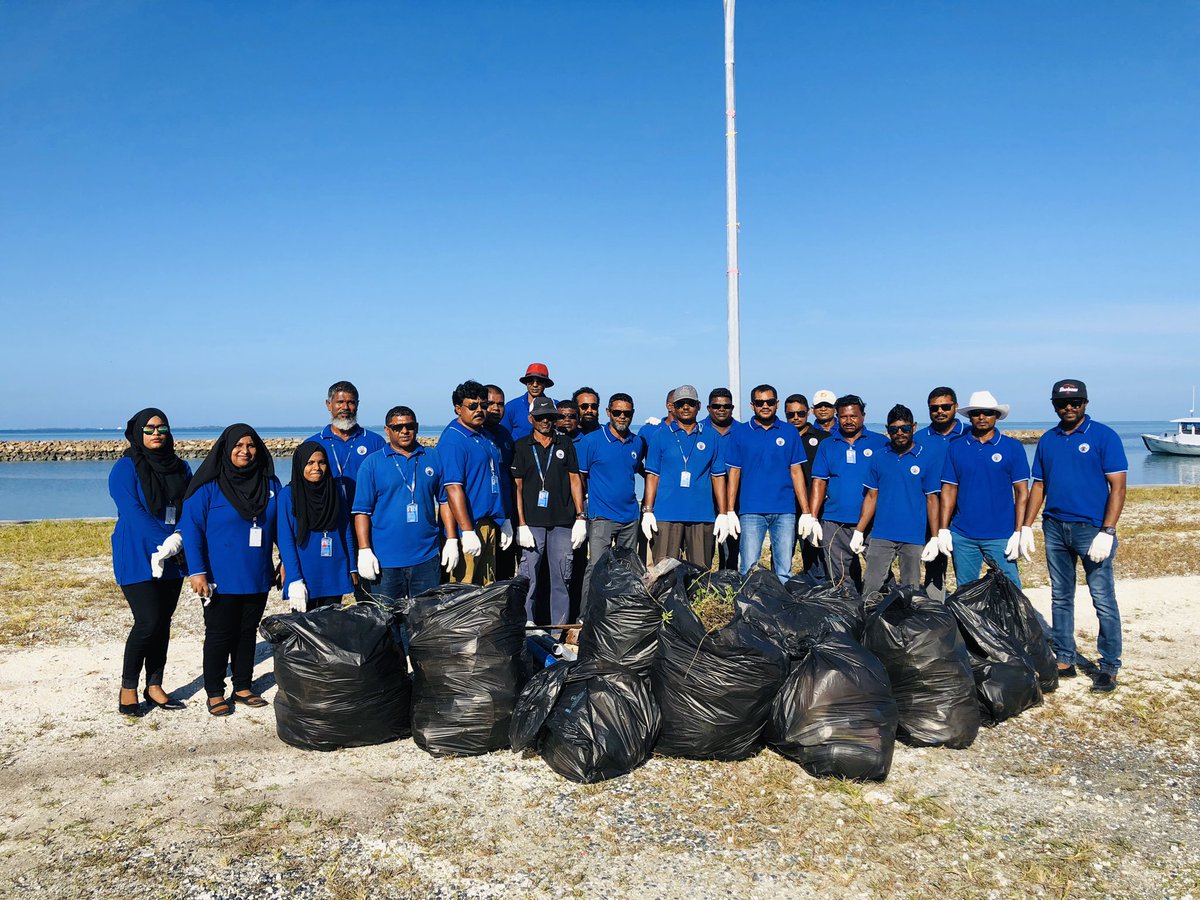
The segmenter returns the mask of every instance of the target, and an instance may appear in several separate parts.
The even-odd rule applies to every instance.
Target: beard
[[[355,428],[357,424],[357,420],[356,416],[350,415],[342,415],[344,416],[332,418],[332,426],[340,431],[347,432]]]

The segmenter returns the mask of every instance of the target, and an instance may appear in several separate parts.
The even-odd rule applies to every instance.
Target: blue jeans
[[[1086,556],[1092,541],[1100,529],[1088,523],[1063,522],[1044,515],[1043,526],[1047,566],[1051,582],[1052,616],[1052,641],[1059,663],[1070,666],[1076,662],[1076,647],[1074,635],[1074,609],[1077,561],[1082,561],[1085,577],[1099,624],[1098,646],[1100,671],[1114,675],[1121,666],[1122,640],[1121,620],[1115,593],[1113,566],[1117,545],[1115,539],[1112,552],[1103,563],[1094,563]]]
[[[438,586],[440,581],[439,554],[415,566],[382,568],[379,581],[371,583],[369,590],[377,599],[389,601],[393,605]]]
[[[953,545],[953,552],[952,556],[956,582],[959,587],[979,578],[986,558],[992,560],[1009,579],[1021,590],[1022,586],[1016,564],[1004,556],[1008,538],[978,540],[969,538],[952,529]]]
[[[795,547],[797,520],[795,514],[745,514],[740,516],[741,533],[740,538],[740,573],[744,577],[759,560],[765,538],[769,533],[774,574],[784,583],[792,576],[792,559]]]

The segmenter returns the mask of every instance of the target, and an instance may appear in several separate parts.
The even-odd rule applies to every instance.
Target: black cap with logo
[[[1051,400],[1075,399],[1087,401],[1088,397],[1085,382],[1075,379],[1058,380],[1053,386]]]

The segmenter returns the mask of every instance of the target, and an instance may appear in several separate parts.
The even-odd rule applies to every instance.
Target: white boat
[[[1192,456],[1200,456],[1200,417],[1190,416],[1172,420],[1171,423],[1177,425],[1177,432],[1159,435],[1141,434],[1142,439],[1147,449],[1152,453]]]

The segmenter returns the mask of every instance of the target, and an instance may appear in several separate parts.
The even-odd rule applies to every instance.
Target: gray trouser
[[[854,524],[840,523],[828,520],[821,520],[823,538],[821,544],[827,555],[829,571],[827,576],[836,585],[850,579],[857,591],[862,591],[862,572],[858,555],[850,551],[849,544],[856,527]]]
[[[569,590],[573,561],[573,551],[571,547],[571,527],[541,527],[529,526],[535,541],[535,548],[522,548],[518,568],[519,574],[529,579],[529,586],[526,602],[527,620],[535,620],[534,608],[539,586],[539,571],[542,567],[541,560],[545,558],[550,590],[550,622],[540,622],[539,625],[564,624],[569,621]]]
[[[898,558],[900,565],[900,576],[899,583],[903,585],[916,585],[920,584],[921,566],[920,555],[923,549],[922,545],[898,542],[872,537],[865,551],[866,565],[863,588],[864,597],[881,589],[890,574],[893,561]]]
[[[652,545],[655,560],[670,558],[684,559],[704,569],[711,569],[715,547],[712,523],[704,522],[697,523],[685,522],[658,522],[658,531],[653,540]]]
[[[607,519],[596,517],[588,520],[588,561],[584,576],[582,607],[583,614],[586,615],[591,584],[591,576],[595,565],[603,553],[614,547],[621,548],[636,549],[640,532],[638,519],[627,523],[622,523]]]

